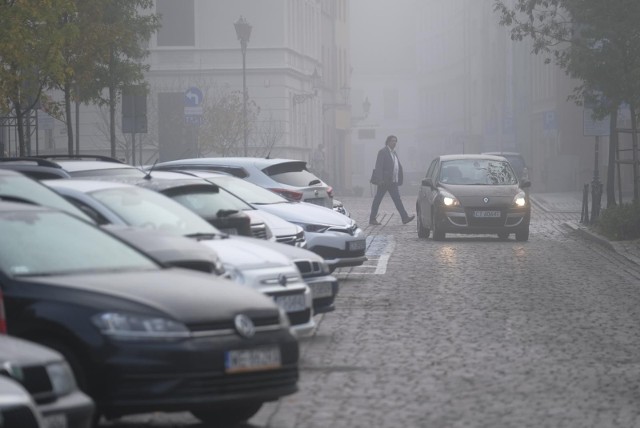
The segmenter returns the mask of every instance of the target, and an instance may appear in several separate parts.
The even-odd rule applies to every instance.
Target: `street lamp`
[[[243,114],[244,136],[244,156],[247,157],[248,153],[248,134],[247,111],[247,97],[248,99],[246,81],[246,53],[247,45],[250,39],[252,27],[241,15],[240,18],[234,24],[237,37],[241,44],[243,79]]]

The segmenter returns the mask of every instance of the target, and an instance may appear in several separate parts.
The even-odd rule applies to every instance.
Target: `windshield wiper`
[[[219,233],[205,233],[199,232],[201,233],[194,233],[183,235],[186,237],[198,240],[198,241],[205,240],[220,239],[224,239],[228,238],[229,234]]]

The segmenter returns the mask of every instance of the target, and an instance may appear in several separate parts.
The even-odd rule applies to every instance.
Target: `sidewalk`
[[[611,241],[604,237],[592,231],[585,225],[579,222],[580,216],[582,209],[582,192],[565,192],[561,193],[547,193],[531,194],[531,200],[533,204],[547,212],[572,213],[576,213],[576,221],[568,222],[564,224],[587,238],[599,243],[618,253],[634,263],[640,265],[640,239],[625,241]]]

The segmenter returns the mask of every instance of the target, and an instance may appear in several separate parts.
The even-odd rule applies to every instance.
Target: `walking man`
[[[372,204],[369,222],[370,225],[378,225],[382,224],[376,220],[380,204],[386,192],[388,191],[400,215],[403,224],[407,224],[415,218],[415,215],[409,215],[405,209],[402,202],[399,191],[399,187],[403,182],[403,172],[401,164],[395,151],[397,143],[397,137],[393,135],[389,135],[385,142],[385,147],[379,150],[374,171],[372,177],[372,183],[377,185],[377,191]]]

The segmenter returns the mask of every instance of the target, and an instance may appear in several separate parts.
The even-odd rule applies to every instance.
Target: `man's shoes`
[[[412,221],[413,219],[414,221],[415,215],[412,215],[403,220],[402,221],[403,224],[406,224]]]
[[[375,219],[369,221],[369,225],[375,226],[380,225],[382,224]]]

